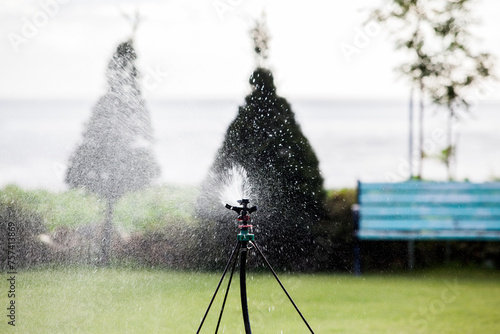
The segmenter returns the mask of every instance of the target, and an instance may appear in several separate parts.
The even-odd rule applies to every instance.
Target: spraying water
[[[220,190],[219,198],[223,205],[227,203],[235,206],[238,205],[237,200],[245,198],[245,199],[249,199],[253,198],[252,189],[246,170],[242,166],[238,165],[232,165],[232,167],[227,170],[227,176],[224,178],[222,186]]]

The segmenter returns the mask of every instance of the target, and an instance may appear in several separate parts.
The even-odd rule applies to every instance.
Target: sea
[[[370,182],[397,182],[407,180],[412,169],[414,174],[418,168],[417,147],[418,116],[414,115],[412,156],[410,152],[410,128],[409,105],[407,101],[350,100],[289,100],[296,118],[320,161],[320,168],[326,189],[337,189],[356,186],[357,181]],[[67,188],[64,179],[68,159],[82,139],[82,133],[96,101],[86,100],[0,100],[0,187],[13,184],[30,189],[46,189],[52,191],[63,191]],[[161,176],[156,182],[160,184],[199,185],[206,176],[229,125],[235,119],[239,107],[245,101],[185,99],[181,100],[153,100],[148,102],[154,133],[154,153],[161,167]],[[484,182],[500,178],[500,103],[485,103],[476,105],[469,113],[463,113],[452,125],[454,139],[457,144],[456,155],[452,170],[453,179],[475,182]],[[426,105],[424,117],[425,146],[427,157],[422,166],[423,177],[430,180],[447,180],[448,171],[438,155],[446,146],[446,132],[449,124],[446,112]],[[240,148],[251,152],[252,147]]]

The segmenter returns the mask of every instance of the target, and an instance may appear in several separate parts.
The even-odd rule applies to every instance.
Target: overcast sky
[[[360,37],[368,9],[383,4],[381,0],[331,1],[208,0],[136,1],[68,0],[0,1],[0,98],[81,98],[94,100],[103,93],[105,86],[104,72],[108,61],[116,46],[130,36],[132,27],[121,13],[132,13],[138,8],[143,19],[135,35],[135,40],[144,91],[147,98],[220,98],[241,99],[248,91],[248,77],[255,65],[249,31],[255,20],[265,8],[271,39],[269,63],[274,72],[279,94],[288,98],[355,99],[406,99],[409,89],[403,80],[398,80],[393,70],[402,58],[394,50],[384,31],[369,32],[368,40]],[[477,1],[475,14],[481,21],[481,26],[475,31],[480,39],[478,46],[500,58],[500,23],[497,17],[500,12],[500,2],[493,0]],[[341,45],[356,46],[358,52],[348,57],[342,52]],[[500,89],[493,89],[484,100],[500,100]]]

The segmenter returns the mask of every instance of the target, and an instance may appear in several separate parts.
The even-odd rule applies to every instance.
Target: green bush
[[[3,270],[16,271],[17,269],[36,265],[49,260],[50,256],[48,247],[40,241],[40,235],[46,232],[41,216],[36,212],[25,206],[24,203],[18,200],[1,196],[0,201],[0,234],[0,268]]]
[[[90,224],[102,220],[104,209],[104,204],[98,197],[91,195],[80,189],[75,189],[63,192],[50,192],[46,190],[25,190],[13,185],[9,185],[0,191],[0,200],[4,203],[19,203],[27,210],[37,213],[47,229],[52,233],[58,227],[63,226],[73,228]]]
[[[104,201],[82,190],[73,189],[65,192],[55,193],[44,190],[24,190],[16,186],[11,185],[0,190],[0,220],[2,230],[7,231],[9,222],[13,222],[17,228],[19,249],[23,251],[19,258],[25,267],[38,263],[55,261],[59,263],[93,263],[102,238],[101,234],[105,208]],[[133,261],[134,263],[154,266],[191,267],[190,260],[198,235],[198,224],[194,216],[194,203],[199,190],[195,187],[158,186],[126,194],[117,204],[115,216],[115,233],[117,237],[114,243],[115,261]],[[7,233],[2,233],[2,245],[5,245],[0,256],[3,267],[6,262]],[[50,241],[44,243],[40,241],[40,234],[50,235]]]
[[[354,238],[354,227],[351,209],[352,205],[356,202],[356,189],[342,189],[340,190],[330,190],[327,194],[326,204],[327,216],[315,230],[315,242],[316,248],[315,257],[319,265],[319,270],[325,270],[348,271],[352,269],[353,258]]]
[[[139,191],[127,193],[116,205],[114,219],[117,226],[122,228],[128,232],[138,231],[143,232],[150,230],[160,229],[173,222],[177,224],[182,223],[191,226],[195,224],[194,215],[194,208],[196,199],[199,191],[197,187],[182,186],[184,187],[165,185],[143,189]]]
[[[184,268],[194,268],[196,263],[195,259],[198,248],[198,239],[200,235],[198,222],[194,217],[194,205],[199,190],[195,187],[181,187],[164,185],[126,194],[118,203],[115,212],[115,225],[126,233],[115,248],[115,257],[117,261],[153,267]]]

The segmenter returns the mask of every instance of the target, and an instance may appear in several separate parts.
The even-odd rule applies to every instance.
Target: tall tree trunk
[[[420,83],[419,110],[419,161],[417,177],[422,180],[423,162],[425,157],[424,148],[424,87],[422,83]]]
[[[409,162],[409,179],[411,180],[413,177],[413,102],[414,88],[412,87],[410,92],[409,109]]]
[[[452,160],[454,156],[453,137],[453,133],[452,129],[453,125],[454,111],[452,106],[449,106],[449,116],[448,120],[447,139],[447,147],[445,153],[445,163],[447,170],[448,179],[450,182],[453,178],[453,176],[451,171],[452,165]]]
[[[109,266],[110,258],[110,252],[112,239],[113,223],[113,219],[114,201],[111,199],[107,199],[107,207],[106,218],[103,231],[102,247],[102,251],[100,264],[103,266]]]

